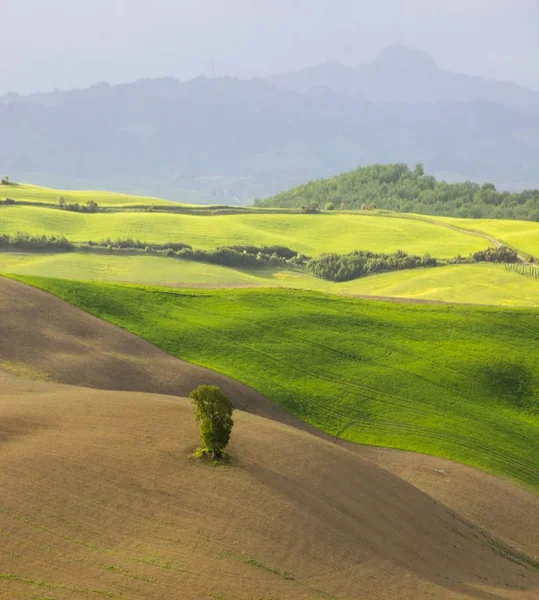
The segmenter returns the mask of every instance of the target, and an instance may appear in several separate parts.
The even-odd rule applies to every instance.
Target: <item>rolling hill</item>
[[[13,359],[0,365],[0,484],[2,489],[0,597],[13,598],[160,598],[181,591],[188,598],[250,598],[262,589],[271,597],[286,599],[382,597],[416,598],[418,594],[450,599],[531,598],[538,592],[539,581],[526,558],[471,524],[470,520],[531,555],[539,555],[535,532],[539,524],[539,497],[478,471],[439,459],[353,445],[354,453],[275,423],[237,412],[232,448],[233,466],[215,471],[188,458],[198,439],[189,405],[181,398],[143,394],[140,390],[183,395],[202,377],[226,387],[228,394],[255,413],[270,408],[267,416],[309,429],[250,388],[174,358],[127,332],[89,315],[51,295],[11,280],[0,279],[0,303],[3,315],[0,357]],[[459,510],[460,516],[373,464],[372,459],[410,479]],[[126,394],[21,379],[21,375],[104,388],[113,383]]]
[[[493,219],[456,219],[441,217],[437,217],[438,221],[447,223],[462,229],[467,229],[471,231],[479,231],[494,237],[502,243],[511,246],[528,255],[539,257],[539,222],[516,221]]]
[[[193,202],[248,203],[257,197],[263,198],[320,176],[328,177],[364,164],[396,162],[424,162],[429,172],[456,180],[490,181],[514,189],[539,186],[534,166],[538,161],[539,116],[522,105],[517,107],[474,92],[466,97],[453,97],[450,90],[437,88],[429,69],[403,69],[398,58],[387,83],[392,91],[406,89],[401,80],[416,81],[420,71],[431,91],[441,93],[441,101],[372,102],[322,88],[301,92],[280,88],[260,79],[204,78],[182,81],[166,78],[116,85],[98,84],[86,89],[21,96],[14,93],[0,98],[0,127],[4,144],[0,149],[0,165],[15,180],[30,181],[54,187],[85,188],[93,186]],[[524,104],[536,107],[535,100]]]
[[[323,252],[349,252],[356,249],[364,249],[376,252],[393,252],[399,249],[421,255],[428,252],[435,256],[449,258],[459,254],[466,255],[489,246],[489,242],[484,239],[422,221],[396,217],[383,218],[378,216],[355,214],[335,214],[311,215],[283,213],[279,214],[242,214],[207,216],[148,212],[80,213],[48,208],[12,205],[0,207],[0,233],[14,234],[19,231],[35,235],[63,235],[71,241],[99,241],[106,238],[132,238],[151,243],[176,242],[187,243],[197,248],[212,249],[219,246],[242,245],[283,245],[310,256],[316,256]]]
[[[72,190],[66,190],[52,189],[33,185],[16,183],[11,185],[0,185],[0,199],[9,198],[19,202],[50,204],[57,205],[62,197],[66,203],[78,203],[83,205],[90,200],[97,202],[99,206],[108,207],[123,207],[161,205],[168,205],[177,206],[178,204],[159,198],[116,193],[108,191]]]
[[[173,597],[181,591],[182,598],[251,599],[255,597],[306,600],[321,598],[388,598],[416,598],[418,594],[449,600],[500,598],[528,598],[539,590],[539,577],[527,559],[388,472],[347,451],[302,432],[243,413],[236,413],[231,467],[215,469],[190,458],[199,436],[188,403],[176,397],[100,391],[27,381],[0,373],[1,440],[0,481],[2,489],[0,594],[4,597],[79,599],[105,597],[113,600]]]
[[[312,427],[272,403],[263,395],[233,379],[168,355],[153,345],[116,326],[90,315],[50,294],[10,279],[0,278],[0,305],[3,316],[0,344],[1,370],[36,380],[76,385],[92,388],[156,393],[185,396],[199,384],[209,382],[219,386],[233,399],[238,408],[292,426],[343,446],[405,479],[456,511],[464,517],[531,555],[539,557],[539,542],[535,534],[539,526],[539,497],[504,479],[434,456],[366,446],[335,439]]]
[[[333,283],[301,272],[278,269],[243,270],[217,265],[163,257],[136,255],[126,256],[79,253],[29,253],[7,252],[0,254],[0,273],[42,276],[56,278],[94,281],[135,283],[181,287],[233,288],[238,287],[284,287],[319,291],[329,293],[390,298],[404,298],[429,301],[508,306],[539,306],[539,280],[506,270],[503,265],[483,264],[456,265],[377,274],[342,283]]]
[[[479,184],[468,181],[463,183],[447,183],[425,173],[423,165],[418,163],[413,171],[405,164],[388,164],[363,167],[326,179],[318,179],[280,193],[268,199],[255,201],[256,206],[264,207],[297,208],[313,202],[322,209],[329,204],[335,208],[354,210],[373,207],[400,213],[416,213],[441,216],[473,218],[515,219],[539,221],[539,190],[526,190],[519,192],[498,191],[492,183]]]
[[[412,450],[441,456],[515,478],[539,487],[537,398],[539,385],[536,360],[538,349],[534,333],[539,315],[536,310],[412,305],[371,302],[290,290],[257,290],[191,291],[26,277],[22,279],[51,292],[104,319],[128,329],[174,355],[238,379],[303,420],[333,435],[350,441]]]

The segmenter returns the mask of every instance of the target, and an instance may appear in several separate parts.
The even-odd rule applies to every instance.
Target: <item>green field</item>
[[[62,196],[67,203],[75,203],[84,204],[90,200],[97,202],[100,206],[113,207],[121,207],[141,205],[177,205],[177,203],[153,197],[117,193],[106,191],[93,191],[61,190],[47,188],[24,184],[16,184],[18,185],[0,186],[0,199],[10,198],[19,201],[49,204],[57,204]]]
[[[506,271],[504,265],[483,263],[466,265],[452,265],[435,268],[409,270],[373,275],[339,285],[338,293],[345,293],[443,301],[447,302],[509,306],[539,306],[539,279],[529,277]]]
[[[0,272],[24,275],[40,275],[49,277],[110,282],[122,282],[185,287],[239,287],[286,287],[342,294],[381,296],[464,303],[513,306],[539,306],[539,280],[506,271],[503,265],[488,264],[458,265],[379,274],[342,283],[333,283],[298,272],[283,270],[258,270],[246,271],[215,265],[161,257],[140,255],[126,256],[77,253],[43,254],[0,253]]]
[[[484,233],[493,237],[502,243],[513,247],[535,257],[539,257],[539,222],[492,219],[461,219],[442,217],[435,217],[437,221],[444,222],[461,228]]]
[[[295,290],[182,290],[35,278],[20,278],[151,341],[173,355],[229,375],[257,389],[284,408],[325,431],[348,440],[434,454],[515,478],[539,488],[539,365],[538,310],[404,304],[365,301]]]
[[[232,245],[283,245],[311,256],[316,256],[323,252],[345,253],[357,249],[388,253],[401,249],[409,253],[422,255],[427,252],[439,258],[448,258],[459,254],[466,255],[489,246],[489,242],[483,239],[433,224],[412,219],[348,214],[303,215],[299,214],[244,214],[209,216],[161,213],[136,212],[87,214],[37,207],[5,206],[0,208],[0,233],[14,233],[21,231],[36,235],[62,235],[73,241],[100,240],[104,238],[136,238],[148,243],[181,242],[203,249]]]

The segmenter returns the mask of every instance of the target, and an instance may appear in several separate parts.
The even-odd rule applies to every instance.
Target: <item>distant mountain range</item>
[[[328,62],[319,66],[270,77],[267,81],[280,88],[286,88],[302,93],[318,88],[325,88],[341,95],[362,98],[375,103],[421,103],[490,101],[539,114],[539,93],[525,88],[515,83],[503,82],[465,75],[456,74],[438,67],[435,61],[428,53],[399,44],[386,47],[377,59],[371,63],[353,67],[343,65],[337,62]]]
[[[387,48],[373,64],[350,68],[334,63],[265,80],[212,79],[200,78],[184,82],[172,79],[157,79],[113,86],[102,83],[86,89],[21,96],[12,93],[0,98],[0,170],[14,179],[61,187],[105,187],[122,191],[158,194],[177,200],[234,203],[266,196],[311,179],[333,175],[361,165],[392,162],[423,163],[429,171],[452,180],[470,179],[493,182],[512,188],[539,186],[539,94],[513,84],[488,81],[468,76],[455,75],[438,68],[429,55],[399,45]]]

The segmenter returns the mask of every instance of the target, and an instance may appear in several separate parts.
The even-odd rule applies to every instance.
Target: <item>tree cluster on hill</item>
[[[528,190],[518,193],[498,191],[492,183],[479,184],[470,182],[458,183],[446,183],[424,173],[423,164],[418,164],[413,171],[406,164],[390,164],[365,167],[328,179],[320,179],[278,194],[268,199],[255,201],[255,206],[264,207],[296,208],[315,205],[323,207],[332,202],[339,209],[371,209],[375,208],[393,211],[470,218],[497,218],[539,221],[539,190]]]
[[[64,197],[60,197],[58,205],[59,209],[66,210],[76,212],[97,212],[99,208],[98,203],[92,200],[88,200],[85,204],[79,204],[78,202],[72,203],[67,203]]]
[[[131,238],[119,238],[114,240],[109,237],[99,241],[88,241],[85,245],[96,248],[104,248],[112,250],[117,249],[134,249],[145,250],[149,248],[156,251],[165,251],[169,250],[178,251],[187,248],[193,248],[189,244],[172,242],[169,242],[161,244],[152,244],[150,245],[146,242]]]
[[[384,272],[425,267],[433,267],[438,266],[438,261],[427,254],[423,257],[409,255],[401,250],[391,254],[378,254],[371,252],[358,250],[350,253],[342,255],[331,253],[321,255],[318,259],[311,259],[306,266],[307,272],[320,278],[336,282],[349,281],[367,275]]]

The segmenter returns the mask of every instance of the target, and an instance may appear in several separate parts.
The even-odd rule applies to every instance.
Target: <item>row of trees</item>
[[[63,210],[66,210],[76,212],[82,212],[91,213],[96,212],[100,209],[98,203],[92,200],[88,200],[85,204],[79,204],[78,202],[72,203],[66,202],[65,197],[60,197],[58,204],[58,207]]]
[[[256,207],[303,208],[304,212],[317,212],[315,207],[331,210],[331,206],[341,209],[377,208],[394,211],[471,218],[497,218],[539,221],[539,190],[528,190],[518,193],[497,190],[492,183],[478,184],[470,182],[449,184],[424,173],[423,165],[419,164],[412,170],[404,164],[366,166],[332,178],[313,181],[265,200],[255,200]]]
[[[129,238],[113,240],[109,238],[99,241],[89,241],[81,243],[74,243],[61,236],[34,236],[27,233],[18,232],[14,235],[4,234],[0,235],[0,248],[18,250],[35,251],[56,251],[71,252],[77,250],[88,252],[121,254],[142,253],[176,258],[198,262],[204,262],[223,266],[247,269],[275,267],[303,268],[308,261],[307,257],[285,246],[244,246],[222,247],[212,250],[193,249],[189,244],[180,243],[148,244],[139,240]]]
[[[8,249],[28,251],[57,251],[67,252],[75,250],[75,245],[62,236],[33,236],[27,233],[18,232],[14,235],[4,234],[0,234],[0,249]]]
[[[181,243],[172,243],[149,245],[139,240],[127,239],[92,241],[81,243],[74,243],[62,236],[33,236],[27,233],[18,232],[14,235],[0,234],[0,249],[31,251],[71,252],[77,250],[89,252],[126,254],[143,253],[243,269],[266,268],[291,268],[301,270],[320,278],[337,282],[347,281],[372,274],[399,270],[439,266],[439,261],[427,254],[421,257],[417,255],[410,255],[401,250],[391,253],[377,253],[361,250],[342,255],[334,253],[323,254],[318,258],[312,259],[284,246],[266,246],[258,247],[253,245],[225,247],[209,250],[194,249],[190,245]],[[512,264],[520,262],[518,254],[514,249],[503,246],[479,251],[468,257],[458,256],[445,262],[455,264],[477,262],[490,262]]]

